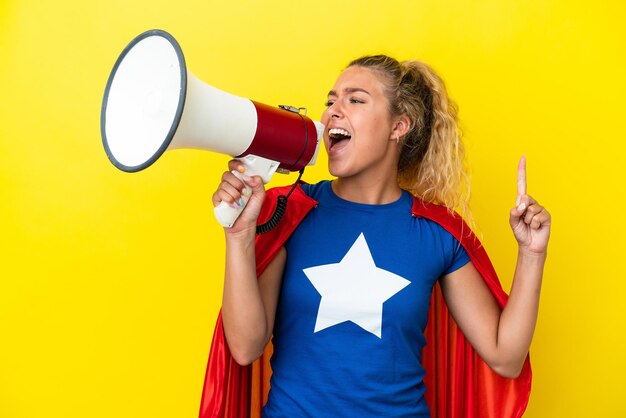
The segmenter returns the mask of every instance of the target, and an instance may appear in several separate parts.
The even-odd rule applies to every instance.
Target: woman
[[[329,170],[336,180],[301,186],[304,193],[318,205],[302,221],[257,279],[255,253],[255,227],[266,195],[260,179],[245,176],[243,181],[227,171],[212,201],[216,205],[223,201],[236,206],[246,186],[253,194],[235,225],[226,231],[226,264],[222,315],[224,331],[231,354],[239,364],[249,364],[259,357],[273,334],[274,349],[272,387],[263,415],[268,417],[297,416],[430,416],[425,394],[422,353],[430,296],[437,281],[452,316],[474,349],[493,371],[507,378],[516,378],[525,363],[536,322],[542,275],[550,229],[550,214],[525,191],[525,162],[520,160],[517,203],[510,213],[510,223],[519,246],[517,265],[508,304],[502,309],[461,243],[441,225],[421,216],[407,216],[419,201],[467,211],[466,177],[462,167],[463,150],[456,123],[456,112],[439,77],[427,66],[416,61],[400,63],[383,55],[355,59],[335,82],[322,118]],[[243,169],[233,160],[230,170]]]

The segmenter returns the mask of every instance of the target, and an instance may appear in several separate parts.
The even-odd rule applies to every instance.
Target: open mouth
[[[340,143],[345,144],[351,139],[351,134],[347,131],[343,129],[339,128],[333,128],[329,130],[330,147],[328,148],[331,149]]]

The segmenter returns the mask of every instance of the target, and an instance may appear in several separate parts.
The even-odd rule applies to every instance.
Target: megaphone
[[[321,123],[310,119],[300,109],[289,106],[274,107],[230,94],[205,83],[188,71],[181,48],[173,36],[162,30],[149,30],[135,37],[126,47],[118,58],[108,79],[101,109],[101,135],[106,154],[115,167],[126,172],[140,171],[154,163],[167,150],[185,148],[207,150],[229,155],[241,160],[246,167],[246,175],[259,175],[266,184],[276,171],[286,173],[300,170],[315,163],[324,128]],[[231,227],[243,209],[243,206],[236,209],[223,202],[214,209],[218,222],[225,227]],[[250,193],[244,193],[244,204]]]

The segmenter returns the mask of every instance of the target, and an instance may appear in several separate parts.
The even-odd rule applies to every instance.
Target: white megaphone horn
[[[139,35],[129,43],[118,58],[108,79],[101,109],[101,135],[107,156],[118,169],[128,172],[135,172],[150,166],[167,150],[184,148],[208,150],[233,156],[241,160],[246,167],[246,175],[259,175],[266,184],[276,171],[283,172],[297,171],[315,163],[324,125],[310,119],[298,109],[288,106],[273,107],[224,92],[201,81],[187,70],[182,50],[176,40],[167,32],[160,30],[150,30]],[[244,207],[235,209],[223,202],[214,209],[220,225],[231,227]],[[247,203],[248,192],[242,197]]]

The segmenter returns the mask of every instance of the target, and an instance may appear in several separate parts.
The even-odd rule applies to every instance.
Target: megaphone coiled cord
[[[257,225],[256,230],[256,234],[258,235],[266,233],[270,231],[275,227],[276,227],[282,218],[286,211],[289,196],[290,196],[297,186],[304,172],[304,168],[299,171],[299,175],[296,181],[286,196],[284,195],[278,195],[276,207],[270,219],[261,225]]]

